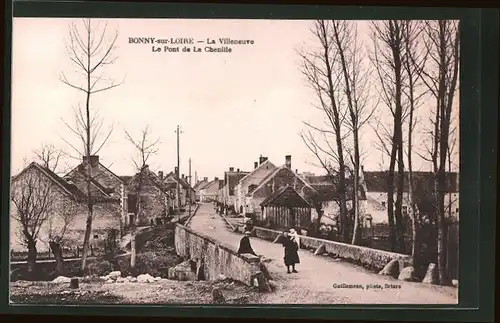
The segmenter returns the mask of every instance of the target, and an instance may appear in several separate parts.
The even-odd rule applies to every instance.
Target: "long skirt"
[[[289,266],[300,263],[300,258],[299,260],[298,252],[295,250],[287,250],[287,248],[285,248],[285,251],[284,262],[286,266]]]

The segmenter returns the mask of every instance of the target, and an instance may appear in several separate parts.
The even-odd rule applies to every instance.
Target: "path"
[[[309,251],[300,249],[299,254],[301,262],[297,267],[299,273],[287,274],[283,261],[283,251],[281,245],[257,238],[252,238],[251,243],[257,254],[263,255],[268,269],[273,279],[278,285],[276,293],[263,294],[261,302],[269,304],[275,303],[346,304],[456,304],[458,299],[458,289],[451,287],[428,285],[417,283],[399,281],[390,277],[381,276],[354,265],[322,256],[315,256]],[[242,235],[229,230],[227,224],[222,217],[216,214],[212,204],[201,204],[197,214],[193,218],[189,226],[196,231],[201,232],[237,250]],[[333,288],[334,284],[358,285],[364,288]],[[368,284],[375,285],[381,285],[384,289],[366,289]],[[398,288],[385,288],[386,284],[391,284]]]

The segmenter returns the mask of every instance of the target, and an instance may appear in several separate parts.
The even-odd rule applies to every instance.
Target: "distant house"
[[[247,195],[250,191],[250,188],[254,188],[266,177],[276,169],[276,166],[269,161],[267,157],[260,156],[258,162],[254,162],[254,167],[253,171],[249,173],[240,179],[237,183],[235,189],[235,210],[239,213],[246,214],[249,209],[247,201]]]
[[[153,172],[146,166],[141,173],[138,173],[131,178],[129,180],[127,184],[127,197],[129,218],[125,221],[125,226],[127,226],[135,220],[136,225],[143,226],[155,224],[163,222],[168,214],[169,210],[169,204],[170,196],[168,188],[164,184],[161,178]],[[141,186],[139,194],[139,198],[141,199],[141,212],[137,218],[137,194],[139,189],[139,185]]]
[[[311,223],[311,204],[302,197],[295,189],[288,185],[287,185],[277,190],[262,202],[260,206],[261,206],[263,210],[261,223],[267,226],[278,229],[285,230],[292,228],[307,230],[309,230]]]
[[[35,179],[39,185],[36,187],[50,187],[50,198],[53,203],[49,216],[40,229],[37,244],[37,251],[45,251],[49,249],[48,245],[49,235],[62,230],[64,221],[60,214],[66,212],[73,215],[64,233],[64,244],[71,247],[82,246],[85,232],[88,213],[86,189],[82,190],[72,180],[66,180],[45,167],[33,162],[24,169],[17,175],[12,178],[11,185],[12,194],[20,194],[21,190]],[[93,180],[91,184],[93,208],[93,220],[90,244],[97,247],[103,244],[111,230],[120,230],[122,210],[120,191],[115,194],[108,193],[99,182]],[[20,223],[16,220],[18,210],[15,203],[11,202],[10,243],[12,251],[21,251],[25,249],[22,239]]]
[[[335,182],[337,180],[330,175],[309,175],[309,173],[306,175],[302,174],[302,177],[314,188],[317,193],[312,200],[313,211],[312,212],[313,222],[317,219],[319,211],[321,213],[321,223],[328,224],[334,224],[336,218],[340,213],[339,201],[341,196],[338,191]],[[347,194],[346,199],[346,205],[350,210],[352,207],[352,180],[348,178],[346,180],[346,190]],[[361,201],[367,200],[364,191],[361,187],[358,194],[360,205],[360,210],[363,204]],[[361,210],[362,215],[364,211]]]
[[[202,188],[209,183],[208,178],[209,177],[204,177],[203,180],[197,182],[193,187],[193,188],[195,191],[195,201],[199,201],[201,200],[200,193]]]
[[[186,206],[190,198],[192,203],[194,203],[196,196],[196,191],[188,184],[187,179],[183,174],[180,178],[177,174],[178,172],[176,166],[175,170],[166,175],[166,176],[163,180],[164,184],[170,189],[175,189],[175,193],[176,197],[174,203],[174,208],[178,209]],[[179,197],[177,197],[177,185],[179,188]],[[180,205],[177,204],[180,202]]]
[[[364,206],[365,212],[371,215],[373,223],[387,223],[387,197],[388,171],[365,171],[362,169],[360,180],[364,191],[366,192],[366,198]],[[431,204],[429,199],[434,189],[433,184],[434,174],[431,172],[419,172],[413,172],[413,188],[416,198],[417,208],[420,208],[420,212],[426,213],[425,208]],[[459,208],[459,173],[447,173],[447,183],[445,199],[445,212],[458,220]],[[409,200],[409,195],[408,174],[406,171],[403,176],[405,176],[405,182],[403,190],[403,215],[408,214]],[[397,181],[398,175],[396,172],[394,181]],[[395,194],[394,199],[397,199]]]
[[[257,221],[263,221],[263,210],[261,203],[267,198],[284,187],[289,186],[293,188],[297,192],[305,199],[312,199],[317,193],[315,189],[302,177],[291,169],[291,156],[287,155],[285,158],[285,163],[283,166],[276,168],[273,172],[269,174],[257,185],[255,187],[249,186],[249,192],[247,195],[248,213],[254,214]]]
[[[203,186],[200,190],[200,201],[203,202],[212,202],[217,200],[217,197],[219,189],[219,178],[215,176],[214,180],[211,181],[204,185]]]
[[[222,189],[222,203],[226,206],[230,208],[234,209],[235,205],[236,196],[235,191],[235,187],[239,180],[246,176],[250,172],[241,171],[238,169],[235,171],[233,167],[229,167],[229,171],[224,172],[224,185]]]

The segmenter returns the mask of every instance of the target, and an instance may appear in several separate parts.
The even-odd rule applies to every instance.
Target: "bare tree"
[[[405,22],[396,20],[389,20],[371,23],[374,48],[372,59],[380,84],[380,94],[390,113],[392,121],[392,130],[388,129],[385,121],[379,119],[375,133],[379,137],[384,153],[390,156],[387,180],[387,204],[390,242],[392,250],[398,252],[403,252],[405,247],[402,211],[404,180],[403,121],[404,115],[403,86],[406,81],[404,73],[405,47]],[[394,201],[394,193],[396,193],[396,201]]]
[[[360,186],[360,170],[361,164],[360,133],[361,129],[371,118],[377,104],[374,101],[369,108],[368,103],[370,96],[368,83],[370,74],[368,69],[364,66],[363,53],[364,44],[359,41],[357,31],[357,23],[348,21],[332,21],[332,29],[333,45],[338,54],[338,61],[341,77],[341,84],[344,101],[347,106],[347,113],[346,126],[349,132],[352,133],[352,150],[349,154],[353,168],[353,196],[354,226],[353,231],[352,244],[359,244],[361,239],[360,208],[359,198]],[[345,148],[347,151],[349,145],[345,144]]]
[[[19,224],[21,233],[22,241],[28,249],[28,272],[32,275],[35,270],[37,254],[37,244],[39,232],[51,213],[54,201],[52,190],[53,183],[45,176],[41,172],[34,163],[29,167],[25,168],[25,170],[13,178],[11,188],[11,199],[15,207],[15,212],[11,215]]]
[[[420,71],[423,80],[435,101],[432,123],[433,129],[429,131],[432,142],[432,147],[429,151],[430,159],[434,172],[434,190],[436,205],[436,213],[438,264],[439,278],[441,284],[449,283],[446,259],[447,252],[446,247],[445,197],[448,181],[446,170],[450,143],[450,130],[455,94],[458,89],[459,61],[459,22],[449,20],[425,21],[426,51],[430,61]]]
[[[144,183],[147,179],[147,176],[152,176],[149,172],[148,163],[149,158],[158,152],[157,146],[159,142],[159,138],[151,142],[149,126],[146,126],[141,132],[141,137],[136,141],[125,129],[125,134],[128,141],[134,146],[136,153],[136,157],[133,161],[137,171],[137,173],[135,177],[129,185],[136,195],[136,214],[133,220],[130,224],[131,226],[131,256],[130,267],[134,270],[136,262],[136,223],[142,213],[142,192]]]
[[[34,155],[41,165],[53,172],[59,175],[64,173],[67,169],[67,165],[63,165],[64,161],[65,153],[52,144],[44,144],[38,149],[34,150]]]
[[[346,178],[346,165],[343,141],[346,137],[342,128],[345,118],[345,111],[341,111],[339,93],[341,86],[338,79],[342,76],[333,69],[339,53],[334,49],[334,40],[332,36],[333,25],[332,21],[317,20],[314,24],[312,32],[319,46],[319,50],[302,51],[300,55],[302,62],[302,72],[305,76],[308,83],[315,92],[319,103],[318,108],[325,118],[325,125],[317,126],[304,122],[309,129],[300,134],[307,148],[313,153],[327,173],[338,180],[337,189],[339,193],[339,228],[342,241],[347,242],[350,234],[347,223]]]
[[[414,192],[413,163],[413,147],[414,143],[413,139],[415,127],[417,126],[418,120],[417,116],[415,115],[416,111],[423,103],[422,99],[426,96],[427,91],[422,90],[423,86],[419,76],[421,70],[425,64],[427,58],[422,44],[423,24],[417,21],[404,21],[405,52],[406,54],[403,65],[408,80],[404,83],[403,93],[406,98],[407,105],[405,119],[407,119],[407,147],[406,151],[407,155],[408,187],[408,197],[409,203],[408,212],[412,222],[412,261],[415,268],[419,266],[420,245],[419,234],[420,221],[417,213]]]
[[[92,228],[93,208],[93,201],[91,191],[91,182],[93,177],[90,156],[98,153],[108,140],[112,132],[112,127],[103,138],[99,144],[98,138],[104,123],[91,108],[91,97],[95,94],[109,90],[119,86],[122,82],[117,83],[106,78],[103,73],[107,66],[113,64],[116,60],[115,52],[118,35],[117,31],[109,37],[107,30],[107,22],[101,29],[99,23],[95,23],[90,19],[83,19],[81,27],[72,21],[69,27],[69,36],[65,45],[68,56],[76,70],[76,75],[73,80],[69,79],[66,73],[62,72],[60,76],[60,81],[72,88],[82,92],[85,96],[85,105],[75,109],[75,125],[64,122],[68,128],[78,139],[82,146],[71,144],[68,140],[62,139],[80,156],[86,156],[87,163],[86,167],[87,199],[88,214],[83,245],[82,270],[85,269],[89,248],[89,241]]]
[[[68,230],[75,221],[78,210],[78,206],[77,201],[56,201],[52,213],[47,219],[48,243],[50,249],[54,256],[56,263],[56,272],[60,275],[65,275],[65,268],[63,254],[63,249],[65,241],[65,237]]]

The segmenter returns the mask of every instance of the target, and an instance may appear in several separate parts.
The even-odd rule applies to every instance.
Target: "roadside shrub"
[[[108,261],[104,260],[99,262],[90,263],[87,268],[87,273],[91,276],[104,276],[108,274],[112,271],[113,271],[113,267],[111,263]]]

